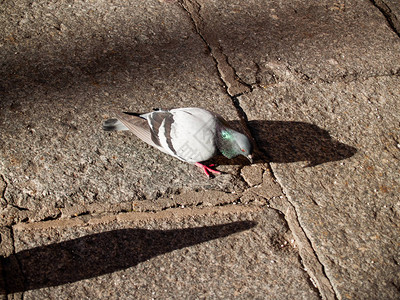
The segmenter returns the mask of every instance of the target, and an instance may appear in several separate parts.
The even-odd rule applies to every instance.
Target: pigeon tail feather
[[[109,119],[103,122],[103,130],[108,131],[125,131],[130,129],[122,123],[122,122],[117,119]]]

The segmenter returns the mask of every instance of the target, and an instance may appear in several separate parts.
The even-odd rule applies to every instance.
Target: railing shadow
[[[102,275],[134,266],[151,258],[168,252],[226,236],[253,228],[257,223],[250,221],[240,221],[220,225],[170,230],[122,229],[94,234],[67,241],[34,248],[18,252],[2,260],[3,273],[5,277],[5,282],[0,294],[8,294],[46,287],[56,286]]]

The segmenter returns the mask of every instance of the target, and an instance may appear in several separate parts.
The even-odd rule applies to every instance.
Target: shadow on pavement
[[[191,228],[168,230],[123,229],[94,234],[71,240],[21,251],[3,259],[3,273],[6,279],[5,287],[0,294],[20,292],[35,289],[60,285],[98,276],[129,268],[156,256],[179,249],[215,239],[225,237],[234,233],[250,229],[257,224],[251,221],[241,221],[220,225]]]
[[[270,162],[281,163],[287,163],[301,161],[309,161],[308,167],[315,166],[326,162],[342,160],[353,156],[358,149],[335,140],[329,135],[328,131],[321,128],[313,124],[303,122],[283,121],[258,121],[250,121],[249,125],[260,150],[267,154]]]
[[[117,18],[105,19],[89,19],[85,21],[81,18],[75,19],[82,25],[63,32],[57,31],[45,33],[40,39],[31,33],[43,31],[42,26],[53,27],[49,24],[36,21],[26,33],[20,28],[20,33],[4,38],[0,72],[0,93],[23,90],[47,89],[64,90],[68,87],[79,85],[111,86],[127,77],[134,81],[151,80],[143,85],[149,85],[154,79],[175,77],[177,73],[192,72],[191,66],[196,66],[199,41],[197,35],[182,36],[182,21],[187,26],[192,23],[187,20],[178,20],[170,24],[169,33],[157,26],[163,18],[148,18],[135,26],[127,26],[127,22],[132,16],[128,13]],[[260,7],[249,2],[248,8],[224,15],[226,27],[215,27],[211,25],[203,29],[203,34],[222,36],[239,51],[234,55],[252,56],[254,52],[267,54],[273,57],[280,57],[280,52],[298,56],[300,50],[310,56],[310,49],[303,46],[305,40],[326,45],[326,41],[335,41],[335,45],[347,44],[346,37],[360,32],[356,28],[350,27],[330,11],[327,15],[325,6],[312,5],[301,2],[288,4],[291,9],[284,7],[278,9],[279,20],[266,13],[259,13],[257,17],[249,16],[247,11],[259,11]],[[160,9],[176,6],[173,10],[182,12],[183,8],[174,1],[160,1]],[[73,13],[62,14],[67,23],[69,17],[73,19]],[[96,22],[109,30],[100,30],[95,26]],[[204,57],[209,57],[208,48],[204,45]],[[60,5],[61,12],[72,8]],[[26,8],[23,13],[30,14],[32,9]],[[336,47],[324,49],[334,53]],[[114,29],[115,34],[110,36],[109,29]],[[145,40],[140,38],[143,34],[147,35]],[[4,97],[3,101],[9,102],[8,97]],[[144,33],[141,27],[149,29]],[[89,34],[82,37],[82,32]],[[324,39],[316,38],[324,35]],[[249,41],[241,43],[237,41]]]
[[[332,161],[336,161],[346,159],[354,155],[357,151],[357,149],[333,139],[327,131],[313,124],[303,122],[285,121],[276,121],[255,120],[247,122],[252,134],[257,144],[258,152],[256,149],[254,163],[263,163],[267,162],[282,163],[287,163],[303,161],[309,162],[306,167],[310,167]],[[230,160],[219,156],[213,161],[221,165],[236,164],[249,164],[246,158],[240,157]],[[229,121],[232,127],[236,128],[240,128],[239,121]]]

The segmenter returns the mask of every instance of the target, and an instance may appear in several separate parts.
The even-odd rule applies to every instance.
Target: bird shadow
[[[255,143],[254,163],[263,163],[267,162],[280,163],[289,163],[303,161],[308,162],[307,167],[311,167],[328,162],[343,160],[352,156],[357,152],[356,148],[340,142],[332,138],[327,130],[321,128],[316,125],[304,122],[282,121],[252,120],[247,123]],[[241,156],[231,160],[218,156],[212,161],[220,165],[237,164],[245,165],[249,163],[245,157]],[[240,121],[228,121],[232,127],[237,129],[241,127]]]
[[[5,281],[1,286],[0,294],[7,294],[60,285],[98,276],[129,268],[156,256],[179,249],[215,239],[225,237],[232,234],[250,229],[257,225],[254,221],[239,221],[220,225],[191,228],[168,230],[126,229],[114,230],[86,236],[62,242],[21,251],[2,259],[2,264]]]

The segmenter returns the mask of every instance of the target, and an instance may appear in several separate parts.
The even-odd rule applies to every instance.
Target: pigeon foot
[[[197,162],[196,164],[195,162],[195,165],[202,169],[208,178],[209,176],[210,178],[210,174],[209,172],[216,174],[221,174],[221,172],[210,168],[211,167],[215,166],[214,164],[207,166]]]

